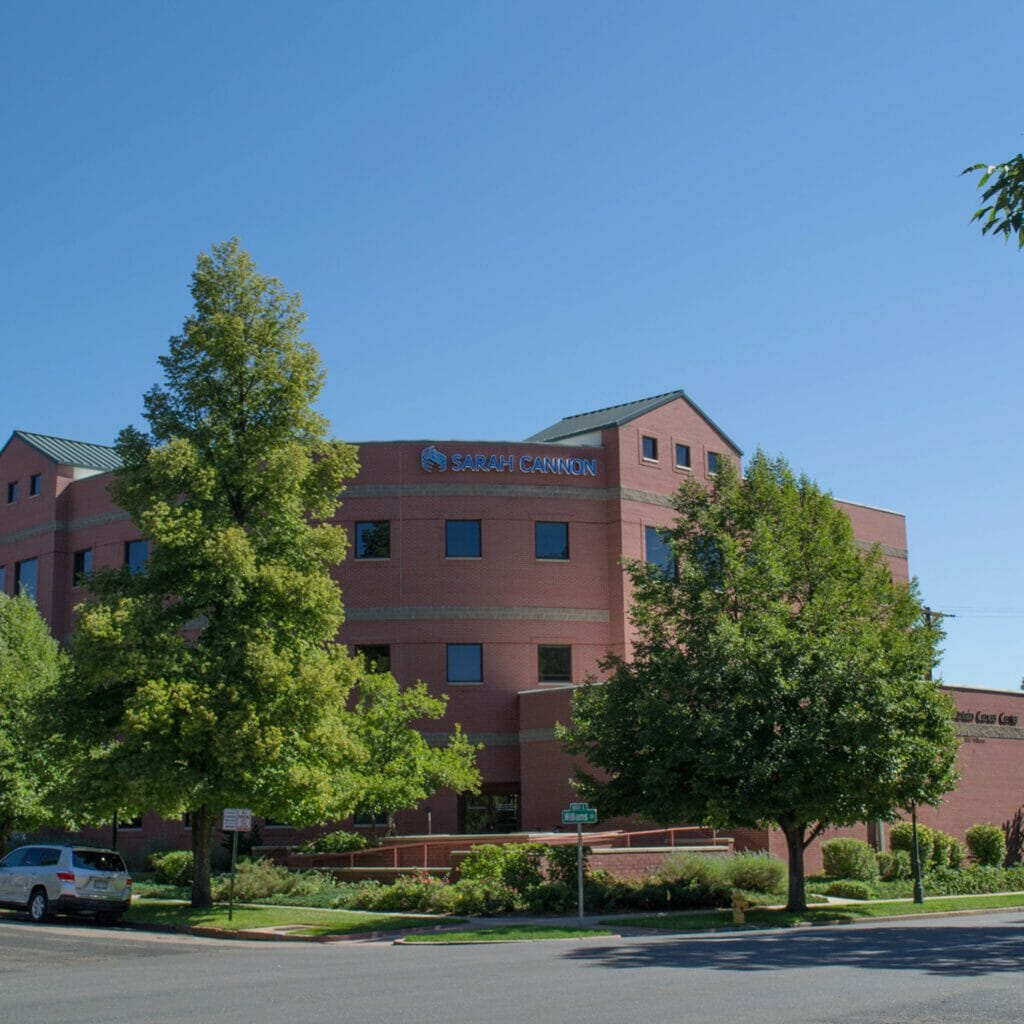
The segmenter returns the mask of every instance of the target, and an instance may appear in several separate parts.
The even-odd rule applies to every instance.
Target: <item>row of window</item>
[[[29,496],[38,496],[41,492],[42,473],[38,473],[30,476],[29,481]],[[17,502],[19,495],[19,481],[16,480],[7,482],[7,503],[10,504]]]
[[[482,558],[482,521],[477,519],[467,520],[450,519],[445,522],[445,557],[450,558]],[[355,522],[354,553],[356,559],[387,559],[391,557],[390,520]],[[535,557],[540,560],[569,560],[569,522],[537,521],[535,525]]]
[[[483,645],[479,643],[451,643],[446,645],[446,678],[449,683],[480,683],[484,681]],[[571,645],[539,645],[537,649],[538,669],[538,680],[543,683],[572,682]],[[355,645],[355,652],[362,656],[371,669],[381,672],[390,672],[390,645]]]
[[[38,558],[32,558],[14,563],[13,594],[28,596],[34,600],[38,592]],[[148,556],[148,542],[143,539],[124,543],[124,565],[133,573],[144,571]],[[84,585],[92,571],[92,548],[75,551],[72,557],[72,587],[78,587]],[[0,593],[6,593],[6,566],[0,566]]]
[[[642,457],[645,462],[655,463],[659,462],[659,445],[657,437],[642,435],[641,441],[642,451]],[[692,469],[691,454],[691,449],[689,445],[676,442],[674,446],[674,464],[677,469]],[[720,452],[707,451],[707,469],[709,473],[717,473],[719,466]]]

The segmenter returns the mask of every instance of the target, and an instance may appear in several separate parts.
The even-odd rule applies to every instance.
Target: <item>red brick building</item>
[[[625,652],[630,644],[629,593],[621,558],[660,560],[666,555],[654,528],[671,523],[670,495],[686,477],[705,481],[721,460],[741,461],[741,450],[680,390],[568,418],[520,443],[430,440],[360,444],[361,471],[347,489],[336,520],[348,529],[351,551],[336,571],[348,617],[338,639],[391,670],[401,682],[422,679],[449,698],[449,717],[485,746],[478,759],[486,783],[482,798],[442,793],[430,802],[430,827],[434,832],[540,830],[556,827],[569,798],[570,764],[554,738],[554,722],[567,720],[571,688],[596,672],[605,652]],[[30,589],[58,639],[69,636],[81,576],[92,570],[146,560],[146,542],[106,492],[117,457],[111,448],[16,431],[0,452],[0,580],[7,594]],[[940,812],[922,817],[958,834],[977,820],[1005,821],[1023,801],[1020,784],[1024,734],[1020,695],[951,688],[965,714],[995,717],[962,722],[964,782]],[[859,545],[881,544],[896,580],[908,580],[905,518],[895,513],[842,501]],[[186,845],[183,825],[146,818],[144,839]],[[429,817],[425,807],[398,816],[401,832],[426,832]],[[774,839],[766,834],[744,840],[775,851]]]

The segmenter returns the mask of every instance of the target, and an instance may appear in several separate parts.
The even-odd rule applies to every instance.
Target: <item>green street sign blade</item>
[[[591,824],[597,823],[597,810],[592,808],[588,808],[585,810],[578,811],[574,810],[563,810],[561,814],[562,825]]]
[[[584,812],[590,810],[589,804],[585,802],[570,802],[569,811],[574,812]]]

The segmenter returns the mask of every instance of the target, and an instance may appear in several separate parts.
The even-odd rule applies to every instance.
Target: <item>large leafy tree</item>
[[[1018,249],[1024,249],[1024,154],[1019,154],[1004,163],[993,165],[979,163],[965,169],[964,174],[981,172],[977,184],[982,193],[982,206],[973,214],[972,221],[980,222],[983,234],[1002,235],[1006,241],[1015,237],[1018,243]]]
[[[47,816],[43,796],[54,767],[53,760],[47,756],[45,737],[46,708],[57,686],[63,663],[62,657],[33,601],[24,595],[12,598],[0,593],[0,851],[4,847],[13,830],[34,828]]]
[[[97,599],[81,608],[73,649],[75,674],[63,705],[65,739],[77,765],[79,817],[107,818],[114,809],[152,807],[166,814],[191,812],[194,859],[193,905],[209,905],[213,829],[226,806],[249,806],[262,815],[301,824],[347,815],[371,786],[373,762],[352,707],[366,668],[333,641],[343,618],[341,595],[329,569],[343,558],[347,538],[332,522],[345,481],[357,471],[357,450],[329,437],[327,421],[313,409],[324,379],[317,352],[299,336],[303,320],[299,298],[259,271],[234,239],[199,257],[191,284],[195,309],[160,361],[166,381],[144,396],[149,432],[128,427],[116,442],[123,464],[111,492],[151,543],[146,571],[97,573],[91,582]],[[390,677],[369,683],[374,689],[398,688]],[[382,727],[408,731],[408,723],[391,719]]]
[[[475,764],[475,746],[463,735],[457,723],[445,746],[430,743],[419,730],[409,727],[411,723],[443,718],[447,698],[432,697],[422,682],[400,689],[388,673],[366,672],[361,676],[353,704],[355,732],[368,758],[365,773],[367,781],[360,798],[360,809],[376,817],[387,816],[389,832],[394,829],[394,812],[415,805],[440,789],[478,792],[481,780]]]
[[[638,634],[631,659],[609,658],[607,682],[587,685],[575,697],[566,743],[602,773],[581,773],[582,788],[607,813],[639,813],[658,821],[691,820],[727,827],[779,827],[787,838],[790,909],[804,908],[804,849],[828,827],[893,816],[895,809],[937,801],[953,784],[956,749],[952,702],[925,676],[937,658],[938,630],[923,621],[916,585],[895,585],[880,550],[859,551],[846,516],[810,479],[795,477],[784,460],[773,461],[758,452],[743,479],[725,462],[709,489],[692,480],[675,495],[676,522],[665,534],[678,561],[675,573],[634,562],[627,566],[634,590],[632,618]]]

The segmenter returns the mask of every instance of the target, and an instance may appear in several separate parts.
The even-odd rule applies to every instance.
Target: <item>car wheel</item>
[[[28,905],[28,911],[30,919],[36,923],[42,922],[48,915],[48,899],[45,890],[41,888],[37,888],[31,894]]]

